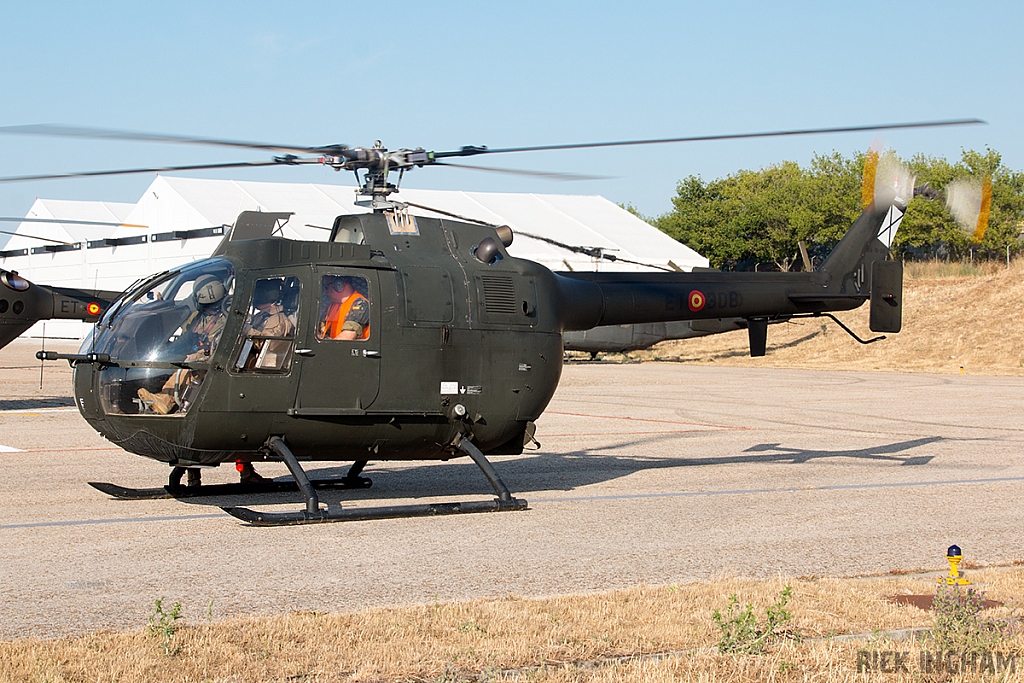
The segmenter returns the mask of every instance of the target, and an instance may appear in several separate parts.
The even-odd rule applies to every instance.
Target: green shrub
[[[760,622],[755,614],[753,605],[749,604],[741,606],[736,594],[731,595],[725,613],[715,609],[712,616],[721,632],[718,644],[718,650],[723,653],[750,654],[761,652],[769,644],[781,638],[797,636],[792,632],[781,628],[791,620],[791,615],[785,608],[792,594],[791,586],[786,586],[781,592],[778,601],[766,609],[764,621]]]
[[[938,588],[932,605],[933,619],[932,639],[938,650],[971,653],[985,651],[1014,636],[1020,624],[1016,614],[1016,605],[1011,605],[996,616],[982,616],[981,612],[985,607],[984,592],[973,589],[942,584]]]
[[[178,627],[176,622],[182,618],[182,605],[176,601],[169,611],[163,611],[163,597],[155,600],[153,610],[149,617],[148,627],[151,634],[160,638],[164,653],[169,656],[177,653],[178,649],[170,646]]]

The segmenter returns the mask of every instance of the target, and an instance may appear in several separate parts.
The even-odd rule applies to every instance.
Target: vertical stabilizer
[[[901,328],[902,310],[902,286],[903,272],[902,263],[891,260],[890,249],[906,210],[906,203],[890,189],[884,188],[877,193],[874,201],[868,206],[823,264],[822,270],[830,274],[832,278],[827,286],[831,293],[866,297],[870,299],[870,328],[877,332],[899,332]]]
[[[832,251],[820,269],[830,274],[831,278],[828,288],[834,293],[866,296],[870,294],[873,263],[890,260],[890,249],[906,210],[906,203],[901,200],[890,190],[887,197],[876,196],[875,201],[868,205],[848,232]]]

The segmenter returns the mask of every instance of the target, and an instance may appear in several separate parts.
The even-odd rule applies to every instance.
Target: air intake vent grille
[[[490,314],[515,314],[517,310],[515,290],[512,278],[507,276],[498,276],[488,275],[481,278],[483,288],[485,311]]]

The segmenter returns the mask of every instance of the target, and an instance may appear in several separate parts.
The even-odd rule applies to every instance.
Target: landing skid
[[[177,499],[208,496],[238,495],[289,492],[299,491],[299,487],[294,481],[268,481],[264,482],[203,485],[197,486],[167,486],[156,488],[132,488],[105,482],[88,482],[90,486],[112,497],[125,500]],[[312,480],[311,484],[318,490],[332,490],[358,488],[368,488],[370,479],[360,478],[361,483],[352,484],[340,479],[330,480]]]
[[[105,482],[88,482],[90,486],[112,497],[124,500],[178,499],[209,496],[260,494],[300,491],[300,486],[294,481],[281,481],[271,480],[242,483],[204,485],[200,483],[181,485],[181,480],[186,468],[175,467],[172,471],[167,485],[156,488],[132,488]],[[342,479],[313,480],[309,482],[314,489],[323,490],[356,489],[368,488],[373,484],[370,479],[358,476],[359,467],[355,473],[351,472]],[[190,480],[198,482],[198,477],[189,476]]]
[[[305,510],[283,513],[261,512],[242,507],[223,508],[228,514],[255,526],[284,526],[346,521],[360,521],[380,519],[523,510],[527,508],[527,501],[514,498],[482,452],[466,439],[460,439],[454,445],[472,458],[485,475],[498,497],[490,501],[405,505],[347,509],[321,508],[314,484],[307,477],[293,454],[280,437],[273,437],[268,443],[268,447],[285,462],[303,494],[306,505]]]

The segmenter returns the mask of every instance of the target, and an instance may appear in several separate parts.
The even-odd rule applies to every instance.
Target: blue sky
[[[449,150],[466,145],[510,146],[646,138],[965,117],[986,118],[989,126],[885,133],[884,140],[902,154],[924,153],[958,159],[962,148],[996,148],[1010,168],[1024,169],[1024,145],[1020,131],[1023,4],[1011,2],[776,2],[404,2],[241,2],[85,3],[0,1],[0,125],[54,123],[307,145],[336,143]],[[863,151],[871,142],[872,134],[847,134],[778,140],[702,143],[626,149],[529,153],[473,161],[489,165],[612,176],[609,180],[566,183],[439,168],[416,170],[406,176],[403,187],[602,195],[653,216],[669,210],[677,181],[693,173],[709,179],[786,160],[807,164],[814,153]],[[0,176],[157,165],[264,159],[263,154],[197,147],[0,136]],[[0,184],[0,216],[24,215],[35,197],[135,202],[153,176]],[[310,166],[186,174],[203,177],[352,184],[351,176]]]

